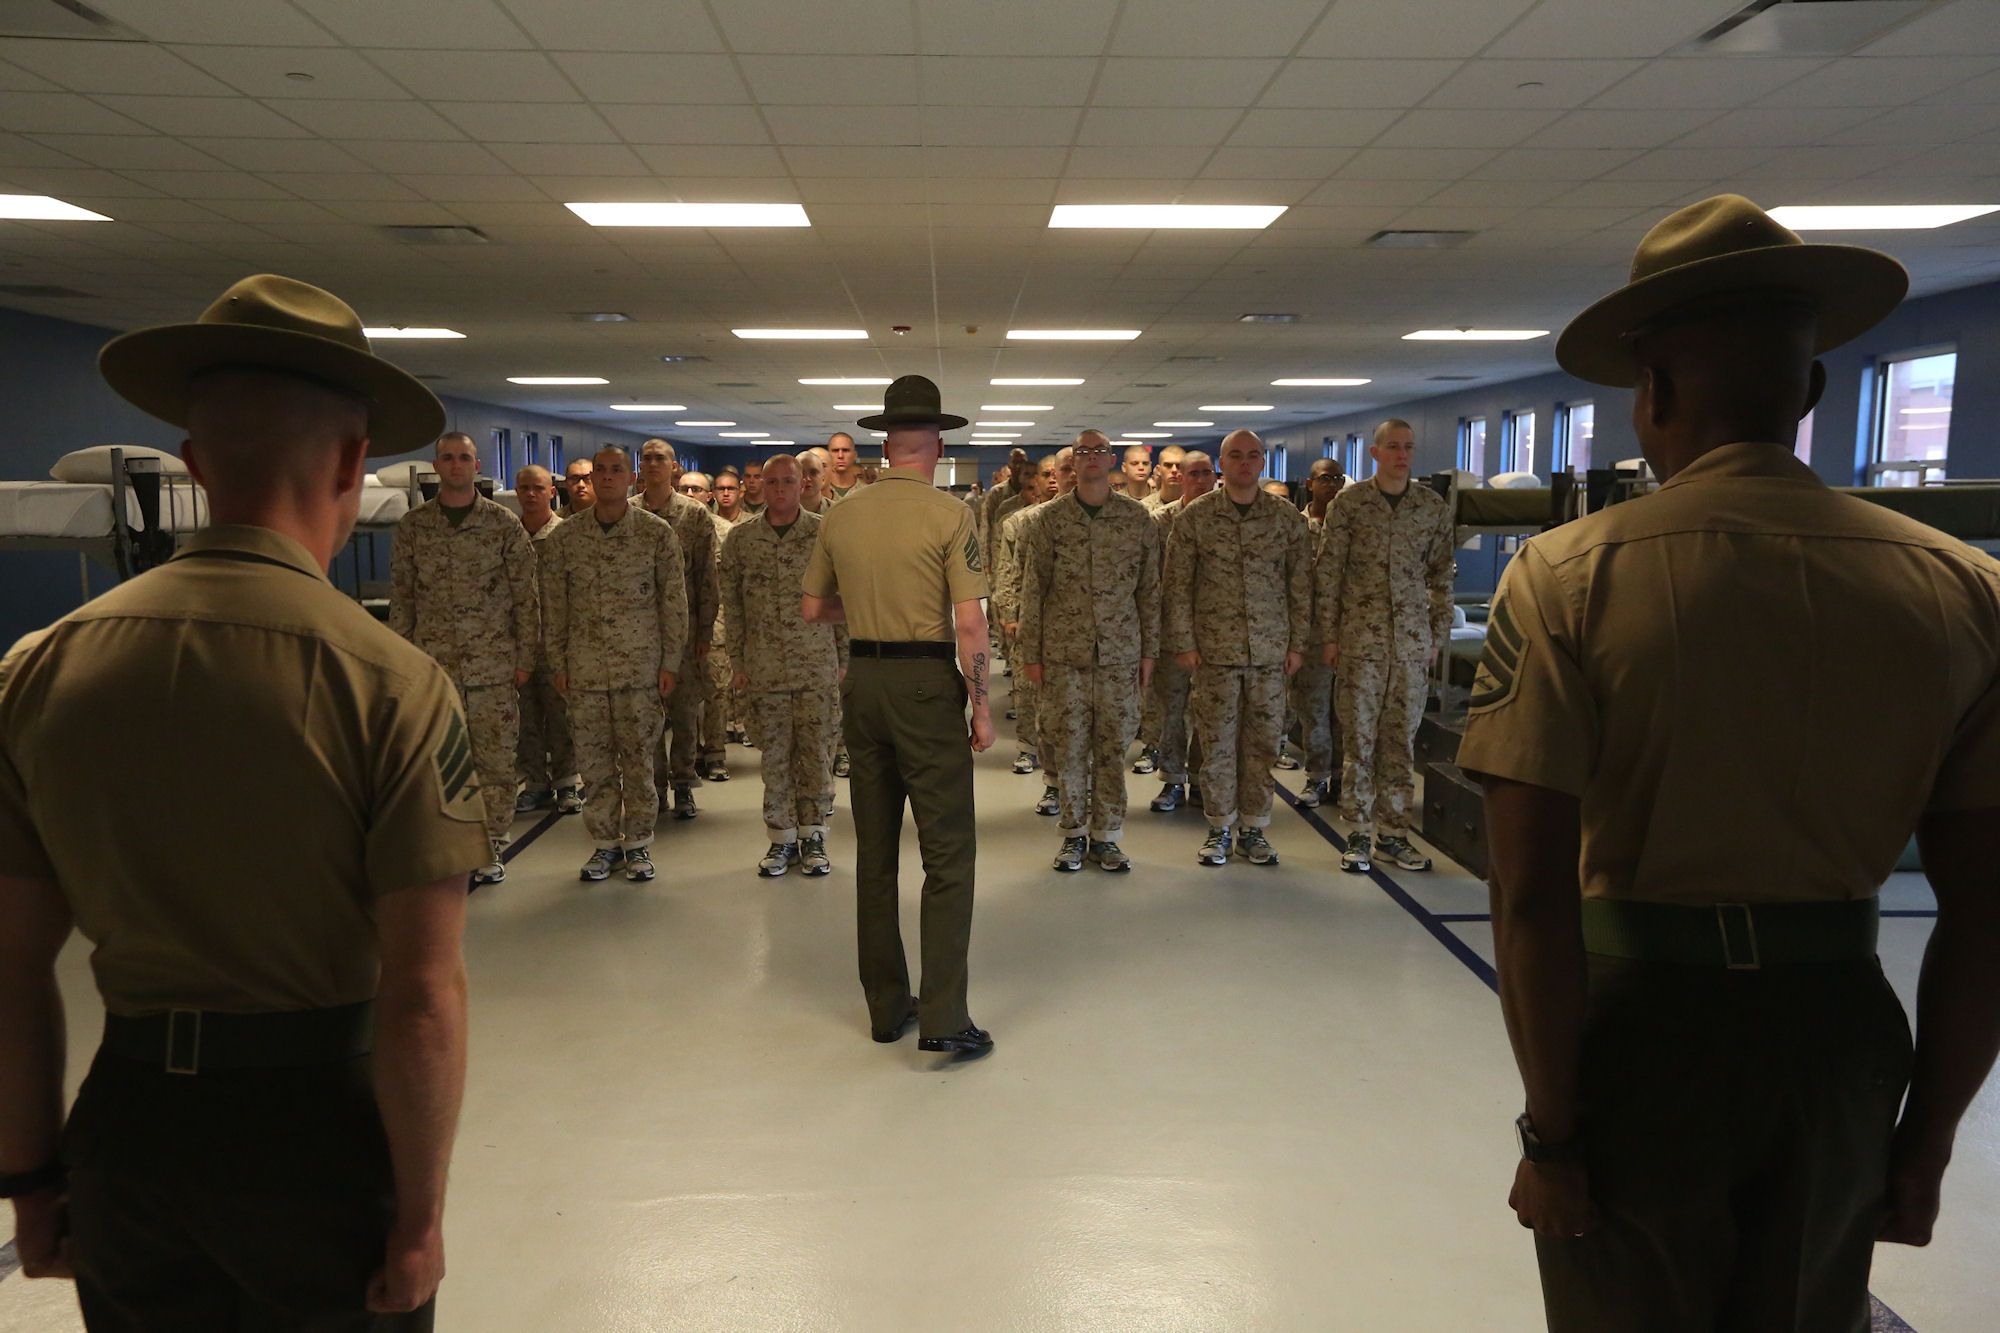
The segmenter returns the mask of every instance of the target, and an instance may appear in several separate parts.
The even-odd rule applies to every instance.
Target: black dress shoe
[[[920,1050],[970,1055],[981,1055],[992,1049],[994,1042],[991,1034],[974,1026],[970,1026],[955,1035],[940,1037],[920,1037],[918,1045]]]
[[[903,1018],[890,1029],[874,1029],[871,1034],[875,1042],[886,1044],[898,1041],[918,1019],[918,1003],[916,997],[910,997],[908,1010]]]

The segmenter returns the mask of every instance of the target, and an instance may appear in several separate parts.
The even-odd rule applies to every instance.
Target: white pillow
[[[1544,484],[1539,476],[1531,472],[1523,471],[1514,471],[1497,474],[1489,479],[1488,486],[1494,489],[1536,489]]]
[[[112,483],[112,449],[121,449],[126,459],[143,458],[159,459],[162,474],[187,476],[187,466],[178,455],[147,447],[132,445],[104,445],[75,451],[65,455],[49,470],[53,480],[66,483],[108,485]]]
[[[432,470],[435,464],[429,461],[414,460],[392,464],[379,469],[373,475],[380,480],[382,484],[399,489],[409,489],[412,472],[419,469]]]

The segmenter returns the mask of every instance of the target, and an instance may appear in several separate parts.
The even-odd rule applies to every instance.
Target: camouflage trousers
[[[1292,676],[1288,689],[1290,715],[1299,727],[1305,775],[1310,780],[1332,779],[1337,759],[1333,722],[1335,681],[1333,669],[1322,665],[1306,665]]]
[[[516,755],[521,718],[519,697],[511,681],[495,686],[460,687],[459,692],[467,722],[474,765],[479,774],[487,834],[492,841],[508,840],[513,820],[517,784]]]
[[[1137,730],[1140,694],[1137,665],[1074,666],[1046,664],[1039,699],[1046,745],[1044,761],[1055,768],[1061,801],[1061,831],[1069,836],[1088,828],[1090,839],[1115,842],[1122,836],[1127,807],[1124,758]]]
[[[664,703],[662,740],[654,757],[654,779],[658,789],[665,790],[672,786],[703,786],[697,774],[697,762],[701,751],[700,726],[708,688],[706,666],[690,653],[676,677],[676,688]]]
[[[1421,721],[1428,691],[1427,669],[1423,663],[1343,658],[1340,664],[1337,699],[1338,719],[1343,739],[1343,767],[1339,811],[1342,818],[1362,827],[1373,827],[1386,836],[1403,836],[1411,830],[1415,795],[1413,742]]]
[[[700,754],[703,759],[722,759],[726,753],[728,726],[731,716],[740,717],[740,697],[731,690],[730,683],[733,673],[730,657],[721,644],[711,646],[706,665],[707,692],[704,700],[700,728],[701,737]]]
[[[832,763],[838,717],[836,691],[831,681],[824,686],[798,691],[752,692],[748,697],[748,724],[760,750],[763,781],[763,817],[771,842],[794,842],[799,830],[822,827],[834,798]]]
[[[571,690],[567,704],[576,754],[587,792],[583,816],[587,832],[598,846],[644,847],[651,843],[659,812],[659,790],[656,785],[653,759],[661,746],[662,706],[656,689],[635,688],[615,690]]]
[[[1188,785],[1191,760],[1188,720],[1191,675],[1169,653],[1158,660],[1151,687],[1146,693],[1155,706],[1158,722],[1150,741],[1159,752],[1159,772],[1163,783]]]
[[[566,783],[577,774],[565,701],[555,690],[550,673],[539,669],[519,691],[520,719],[517,759],[523,781],[530,790],[546,790]]]
[[[1282,737],[1286,678],[1283,667],[1219,666],[1203,663],[1191,674],[1190,707],[1194,736],[1201,750],[1200,775],[1204,812],[1211,827],[1224,828],[1235,824],[1263,829],[1270,821],[1274,791],[1272,771]]]

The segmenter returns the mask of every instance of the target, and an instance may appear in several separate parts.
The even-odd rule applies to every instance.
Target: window
[[[1557,410],[1556,447],[1559,452],[1552,461],[1552,467],[1584,472],[1590,469],[1594,431],[1594,403],[1585,402],[1559,405]]]
[[[1945,475],[1956,360],[1955,350],[1915,355],[1883,362],[1876,370],[1875,416],[1868,482],[1885,486],[1915,486],[1932,476]]]
[[[511,458],[511,431],[506,428],[492,428],[491,433],[491,468],[488,475],[499,478],[510,477],[512,473]]]
[[[1267,463],[1269,477],[1274,480],[1288,481],[1288,450],[1281,444],[1273,444],[1270,448]]]
[[[539,432],[529,431],[524,433],[523,465],[541,465]]]
[[[1800,421],[1795,441],[1795,455],[1802,461],[1810,464],[1811,460],[1815,410]]]
[[[563,473],[565,465],[563,438],[560,434],[551,434],[548,438],[550,456],[549,469],[552,474],[559,476]]]
[[[1501,450],[1501,471],[1535,472],[1536,447],[1536,413],[1530,410],[1504,413],[1502,418],[1503,434]]]
[[[1341,454],[1340,447],[1333,436],[1322,437],[1320,458],[1340,460]]]
[[[1459,423],[1457,456],[1459,470],[1484,476],[1485,471],[1487,423],[1485,417],[1461,418]]]

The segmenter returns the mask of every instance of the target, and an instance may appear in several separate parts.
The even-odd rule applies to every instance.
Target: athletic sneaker
[[[1065,837],[1052,865],[1054,869],[1061,872],[1076,872],[1081,870],[1088,850],[1088,841],[1083,835]]]
[[[1217,866],[1227,865],[1231,852],[1231,836],[1229,830],[1222,828],[1212,828],[1197,854],[1198,864]]]
[[[1432,867],[1431,859],[1417,851],[1405,837],[1385,835],[1378,840],[1376,846],[1381,856],[1402,869],[1409,871],[1429,871]]]
[[[1037,757],[1034,752],[1022,750],[1018,753],[1013,765],[1013,772],[1023,775],[1035,773],[1040,767]]]
[[[769,846],[766,856],[757,864],[757,873],[760,877],[773,878],[782,877],[797,858],[798,854],[797,844],[773,842]]]
[[[1158,759],[1157,752],[1151,748],[1145,748],[1141,753],[1130,770],[1134,775],[1149,775],[1158,770]]]
[[[605,848],[601,847],[596,849],[581,869],[579,877],[582,881],[593,882],[606,880],[611,872],[624,862],[624,855],[621,849],[615,847]]]
[[[471,882],[474,887],[501,882],[506,878],[506,870],[502,857],[503,844],[497,841],[490,843],[492,858],[490,863],[472,873]]]
[[[1150,803],[1150,808],[1156,812],[1166,813],[1176,810],[1186,799],[1186,788],[1181,784],[1169,782],[1163,785],[1160,792]]]
[[[1280,753],[1273,764],[1277,769],[1289,771],[1301,769],[1301,762],[1287,751],[1281,748]]]
[[[1310,779],[1302,790],[1298,800],[1300,806],[1308,808],[1319,808],[1330,796],[1331,780],[1326,778]]]
[[[690,785],[674,785],[673,811],[676,819],[691,820],[697,817],[698,811]]]
[[[1055,786],[1045,786],[1043,793],[1034,808],[1037,814],[1050,816],[1059,815],[1061,808],[1060,792]]]
[[[803,874],[810,877],[823,876],[831,872],[832,866],[826,851],[824,833],[814,833],[806,836],[799,855]]]
[[[833,769],[833,775],[837,778],[844,779],[850,777],[851,767],[851,762],[849,754],[843,750],[837,754]]]
[[[720,783],[729,781],[731,777],[724,760],[719,756],[708,761],[701,772],[701,776],[707,781]]]
[[[1372,869],[1370,833],[1363,831],[1358,831],[1350,835],[1340,861],[1342,871],[1350,873],[1366,873]]]
[[[1255,865],[1275,865],[1279,863],[1279,856],[1266,838],[1263,829],[1246,826],[1238,831],[1237,852]]]
[[[1090,855],[1101,869],[1109,872],[1120,873],[1129,872],[1132,863],[1116,842],[1092,840],[1089,849]]]
[[[579,813],[583,807],[583,798],[580,786],[569,785],[558,788],[555,793],[555,807],[558,812],[565,815]]]
[[[636,882],[651,881],[655,876],[656,872],[648,850],[642,847],[628,850],[625,855],[625,878],[629,881]]]
[[[530,788],[523,790],[517,798],[515,808],[516,814],[525,814],[546,806],[552,802],[554,793],[549,788]]]

